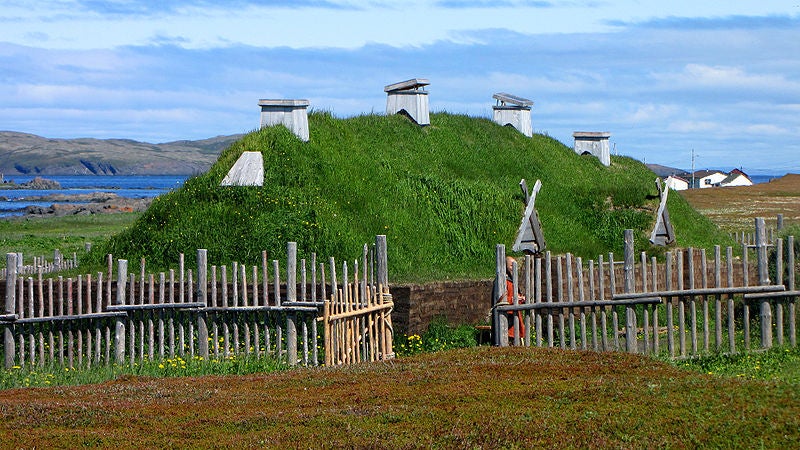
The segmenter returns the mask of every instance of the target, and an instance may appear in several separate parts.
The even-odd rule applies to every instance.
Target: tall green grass
[[[217,163],[205,174],[187,180],[184,187],[157,199],[133,226],[93,253],[98,265],[106,252],[131,259],[145,257],[154,268],[174,264],[182,251],[191,265],[197,247],[209,249],[209,264],[258,263],[262,249],[268,251],[270,259],[282,259],[287,241],[297,241],[301,257],[309,258],[313,250],[321,262],[332,256],[349,259],[358,258],[362,244],[372,242],[378,233],[388,236],[390,276],[393,281],[416,281],[488,277],[493,273],[495,243],[505,243],[509,252],[524,208],[518,182],[524,177],[531,187],[537,178],[544,183],[536,202],[549,250],[592,258],[609,251],[621,252],[623,229],[636,229],[637,249],[646,250],[657,203],[655,175],[639,162],[625,157],[614,157],[612,167],[603,167],[595,157],[578,155],[558,141],[538,134],[529,139],[510,127],[501,127],[488,120],[444,113],[431,115],[431,126],[420,127],[401,116],[367,115],[340,120],[327,113],[310,114],[311,142],[303,143],[283,127],[273,127],[250,133],[222,153]],[[671,196],[670,205],[682,212],[673,215],[680,245],[704,245],[717,242],[716,230],[678,196]],[[220,181],[243,151],[260,151],[265,159],[264,187],[220,187]]]
[[[130,364],[96,365],[90,367],[84,366],[71,369],[59,365],[27,366],[14,366],[9,369],[0,369],[0,389],[33,387],[71,386],[100,383],[116,379],[133,376],[162,378],[167,377],[217,375],[242,375],[256,373],[267,373],[290,369],[290,365],[271,357],[252,357],[232,355],[226,358],[205,360],[198,356],[187,356],[168,357],[162,360],[145,360]]]

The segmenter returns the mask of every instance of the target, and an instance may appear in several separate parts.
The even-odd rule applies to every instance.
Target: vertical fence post
[[[755,227],[757,251],[757,262],[759,281],[759,285],[768,285],[770,282],[768,275],[767,244],[766,228],[764,218],[759,217],[755,219]],[[772,317],[771,306],[768,299],[764,299],[761,303],[760,309],[761,329],[761,340],[762,348],[772,348]]]
[[[788,290],[792,291],[795,290],[795,265],[794,236],[787,236],[787,264],[789,269],[788,272]],[[796,297],[790,298],[789,309],[789,336],[790,344],[793,348],[797,345],[796,336]]]
[[[383,290],[380,294],[383,300],[387,298],[391,301],[391,295],[389,291],[388,268],[388,260],[387,235],[377,235],[375,245],[377,278],[379,284]],[[386,329],[386,344],[387,354],[384,358],[390,358],[394,357],[393,344],[393,329],[392,324],[391,311],[386,311],[384,317],[383,322]]]
[[[6,290],[4,310],[4,314],[9,315],[15,314],[16,306],[17,263],[17,253],[7,253],[6,276]],[[4,339],[5,369],[10,369],[14,366],[15,356],[15,342],[14,338],[13,325],[10,323],[5,325],[4,330]]]
[[[287,242],[287,273],[286,282],[287,302],[293,302],[297,301],[296,283],[297,255],[297,242]],[[290,366],[296,365],[297,361],[297,338],[296,315],[294,311],[287,313],[287,328],[286,332],[287,358]]]
[[[625,229],[624,234],[624,292],[629,293],[633,292],[635,279],[634,262],[634,238],[632,229]],[[630,353],[637,353],[637,339],[636,314],[633,304],[626,307],[626,350]]]
[[[387,244],[386,235],[377,235],[376,238],[377,280],[379,285],[383,285],[384,289],[388,289],[388,265]]]
[[[498,346],[508,346],[508,325],[506,321],[500,319],[506,319],[497,311],[496,306],[500,299],[504,295],[506,286],[505,267],[505,246],[502,244],[496,244],[496,270],[492,303],[492,329],[493,345]]]
[[[784,226],[784,217],[782,213],[778,213],[777,216],[776,231],[780,232],[781,231],[783,230]]]
[[[197,249],[197,272],[196,301],[203,303],[204,306],[198,311],[197,318],[198,346],[198,354],[206,361],[209,356],[209,339],[206,314],[205,308],[208,306],[207,302],[208,298],[207,294],[208,290],[207,286],[208,282],[207,277],[208,270],[207,261],[207,249]]]
[[[756,244],[757,248],[757,265],[758,269],[759,285],[768,285],[770,282],[768,274],[767,243],[767,236],[765,222],[764,218],[760,217],[755,219]]]
[[[124,362],[125,354],[125,318],[121,317],[117,317],[115,323],[115,352],[116,362],[121,365]],[[117,290],[114,305],[124,305],[125,303],[127,276],[128,260],[118,260],[117,281]]]

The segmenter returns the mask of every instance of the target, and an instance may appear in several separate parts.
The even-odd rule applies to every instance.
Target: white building
[[[750,179],[745,173],[738,169],[735,169],[729,173],[727,177],[720,182],[719,185],[724,187],[733,186],[750,186],[754,184]]]
[[[708,188],[716,186],[726,178],[728,175],[720,171],[712,170],[703,170],[694,172],[695,188]]]
[[[668,188],[676,191],[685,190],[689,189],[690,182],[682,177],[674,176],[668,176],[665,182]]]

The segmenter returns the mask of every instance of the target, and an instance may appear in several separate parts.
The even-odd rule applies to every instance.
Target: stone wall
[[[395,306],[392,316],[393,325],[396,333],[419,334],[424,332],[432,320],[440,316],[445,318],[449,324],[479,324],[487,321],[490,308],[493,280],[483,280],[481,281],[458,281],[429,283],[424,285],[392,285],[391,290]]]

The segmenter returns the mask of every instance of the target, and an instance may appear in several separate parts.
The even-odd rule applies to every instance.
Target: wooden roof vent
[[[404,113],[420,126],[430,125],[428,92],[424,88],[431,83],[426,79],[417,78],[416,78],[392,84],[385,86],[384,90],[387,94],[387,98],[386,115]]]
[[[531,111],[534,101],[506,93],[497,93],[492,96],[497,101],[495,106],[493,106],[493,121],[502,126],[510,125],[527,137],[531,137],[533,132],[531,117]]]
[[[257,104],[261,107],[260,128],[278,125],[284,125],[304,142],[309,142],[309,131],[307,109],[310,104],[308,100],[302,99],[261,99]]]

